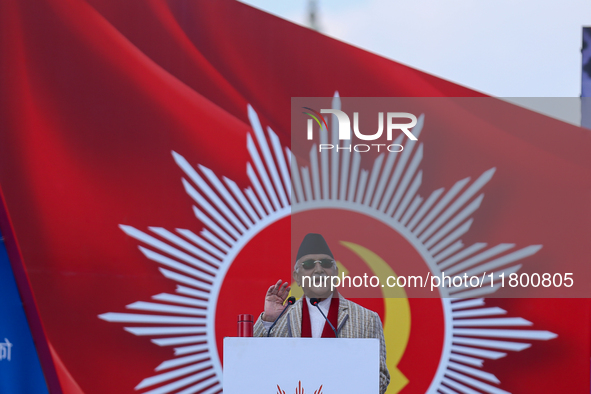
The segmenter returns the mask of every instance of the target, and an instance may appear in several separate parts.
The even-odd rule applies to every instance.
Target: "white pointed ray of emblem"
[[[493,272],[495,276],[517,272],[522,266],[514,263],[537,252],[542,245],[534,245],[515,250],[515,244],[501,244],[490,247],[485,243],[463,244],[461,237],[468,232],[473,221],[471,215],[479,208],[484,196],[479,190],[494,176],[495,168],[489,169],[473,182],[468,178],[458,181],[447,192],[443,188],[433,191],[426,199],[417,193],[422,181],[422,172],[419,168],[423,155],[423,143],[409,140],[402,153],[377,156],[370,171],[360,168],[360,152],[319,153],[315,144],[310,151],[310,168],[300,167],[288,148],[283,148],[276,134],[268,127],[266,137],[255,110],[248,105],[248,114],[255,136],[247,135],[247,148],[252,160],[247,165],[247,175],[252,185],[242,191],[233,180],[223,177],[221,181],[214,172],[201,165],[193,167],[179,153],[171,152],[175,161],[186,175],[182,182],[186,192],[194,201],[193,212],[204,226],[198,235],[187,229],[168,230],[160,227],[150,227],[145,232],[128,225],[120,225],[121,230],[146,246],[138,246],[146,258],[159,264],[162,275],[178,284],[174,294],[162,293],[153,296],[150,302],[139,301],[126,306],[132,313],[111,312],[99,315],[102,320],[129,324],[123,329],[138,336],[148,336],[155,345],[173,347],[174,357],[155,368],[156,374],[141,381],[135,388],[145,394],[190,393],[216,394],[222,391],[222,369],[217,349],[214,326],[217,300],[223,279],[236,255],[261,230],[291,213],[330,207],[361,213],[380,221],[397,231],[420,253],[433,275],[439,275],[443,269],[448,276],[476,275]],[[497,307],[486,307],[483,297],[498,290],[499,284],[476,289],[440,288],[445,318],[445,340],[439,366],[427,393],[508,393],[498,387],[501,382],[493,375],[483,370],[484,360],[505,357],[508,351],[520,351],[531,346],[530,341],[556,338],[553,332],[525,329],[533,324],[523,318],[501,317],[506,311]],[[412,132],[418,137],[422,130],[425,118],[422,114]],[[332,143],[338,145],[337,122],[333,122]],[[319,143],[328,143],[328,132],[323,127]],[[338,92],[333,99],[333,108],[340,109]]]

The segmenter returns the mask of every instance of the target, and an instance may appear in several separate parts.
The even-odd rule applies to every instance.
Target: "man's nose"
[[[318,261],[316,261],[314,267],[314,273],[323,273],[325,272],[323,267],[322,267],[320,262]]]

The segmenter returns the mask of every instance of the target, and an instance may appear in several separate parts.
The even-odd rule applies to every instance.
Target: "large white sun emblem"
[[[188,230],[151,227],[145,232],[128,225],[119,225],[123,232],[144,244],[138,248],[148,259],[160,264],[159,271],[167,278],[177,283],[175,294],[162,293],[153,296],[150,302],[140,301],[127,305],[134,313],[111,312],[99,315],[99,319],[127,324],[125,330],[139,336],[148,336],[155,345],[173,347],[175,356],[157,366],[155,374],[142,380],[134,389],[151,394],[177,393],[182,394],[196,393],[213,394],[222,392],[222,370],[217,348],[214,325],[218,295],[227,271],[239,252],[261,230],[292,213],[324,208],[336,208],[364,214],[389,226],[403,236],[420,253],[433,275],[440,275],[443,269],[446,275],[477,275],[485,272],[508,275],[519,270],[521,265],[513,263],[537,252],[542,246],[534,245],[512,251],[514,244],[501,244],[490,247],[484,242],[465,246],[460,238],[469,231],[473,220],[471,216],[480,206],[484,195],[477,193],[492,178],[495,168],[488,170],[470,184],[470,178],[457,181],[447,192],[442,188],[434,191],[425,199],[417,194],[422,178],[419,168],[423,154],[423,143],[409,141],[402,153],[377,156],[371,171],[360,169],[360,153],[343,151],[337,153],[319,152],[315,144],[310,151],[310,167],[300,167],[288,148],[283,148],[276,134],[269,127],[267,139],[255,111],[248,105],[248,114],[255,136],[247,135],[247,148],[251,157],[246,170],[252,186],[242,190],[230,178],[219,179],[214,172],[200,165],[193,167],[179,153],[171,152],[175,161],[187,176],[182,180],[185,191],[195,200],[194,214],[205,226],[198,235]],[[508,393],[499,388],[500,382],[494,375],[483,370],[484,359],[498,359],[507,355],[506,351],[520,351],[532,345],[524,341],[553,339],[556,335],[547,331],[521,329],[533,323],[518,317],[499,317],[507,312],[499,307],[486,307],[484,297],[498,290],[497,285],[470,290],[455,288],[440,288],[445,320],[445,339],[438,368],[427,393]],[[425,122],[423,114],[412,131],[418,138]],[[338,93],[333,100],[333,109],[341,109]],[[324,129],[319,143],[327,143],[328,134]],[[331,137],[335,144],[339,138],[333,128]]]

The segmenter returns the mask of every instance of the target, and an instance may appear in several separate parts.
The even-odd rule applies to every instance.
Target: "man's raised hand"
[[[283,304],[288,296],[291,289],[287,282],[283,282],[283,281],[279,279],[277,283],[269,287],[265,297],[263,320],[272,322],[280,315],[284,307]]]

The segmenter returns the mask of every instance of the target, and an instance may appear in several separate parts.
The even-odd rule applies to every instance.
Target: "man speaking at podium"
[[[283,305],[291,288],[280,280],[269,288],[266,294],[264,308],[254,327],[254,336],[333,338],[378,338],[380,345],[380,394],[385,392],[390,380],[390,376],[386,366],[386,351],[382,325],[378,314],[342,297],[337,291],[331,291],[331,276],[338,276],[338,269],[332,253],[322,235],[309,233],[304,238],[298,250],[293,273],[294,280],[303,290],[305,296],[298,300],[290,307]],[[281,316],[283,310],[287,311]]]

